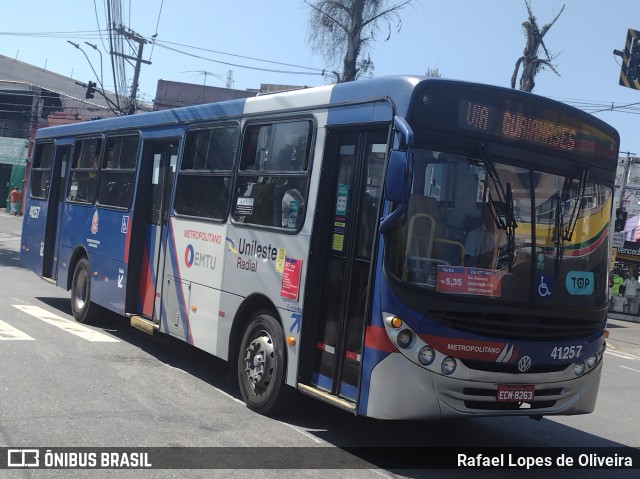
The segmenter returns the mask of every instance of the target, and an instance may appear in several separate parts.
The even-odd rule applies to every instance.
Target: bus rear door
[[[161,315],[161,300],[168,232],[170,197],[175,176],[179,139],[174,138],[158,140],[144,140],[138,190],[135,204],[132,234],[129,252],[129,271],[127,287],[127,311],[159,326]]]
[[[71,149],[71,145],[64,145],[55,147],[55,154],[51,177],[50,193],[47,205],[46,223],[44,237],[44,243],[42,252],[43,260],[43,266],[42,275],[44,279],[57,280],[57,263],[61,223],[61,203],[65,197],[65,181],[70,163]]]

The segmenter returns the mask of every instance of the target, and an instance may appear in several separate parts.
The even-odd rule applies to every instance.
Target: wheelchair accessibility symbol
[[[552,288],[553,290],[553,282],[552,284],[553,279],[551,275],[547,275],[537,274],[537,295],[542,298],[551,297],[553,293]]]

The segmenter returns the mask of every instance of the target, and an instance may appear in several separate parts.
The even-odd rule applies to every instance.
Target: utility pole
[[[634,164],[635,158],[630,157],[635,153],[626,152],[627,156],[624,166],[621,188],[618,205],[615,211],[614,230],[614,242],[618,242],[623,241],[623,239],[619,237],[618,233],[623,237],[625,229],[628,212],[626,211],[625,202],[625,193],[631,164]],[[619,243],[615,246],[623,246]]]
[[[142,59],[143,48],[144,44],[148,43],[147,40],[133,31],[127,29],[122,25],[113,29],[116,31],[116,32],[133,41],[138,43],[138,48],[137,57],[133,57],[117,52],[112,52],[112,54],[128,59],[136,61],[134,76],[131,88],[131,92],[127,114],[130,115],[135,113],[136,109],[136,99],[141,63],[150,64],[152,62]]]
[[[627,158],[624,167],[620,196],[618,206],[619,209],[624,209],[624,196],[628,179],[630,167],[633,161],[631,155],[635,155],[635,153],[629,152],[622,152],[627,154]]]
[[[232,70],[228,70],[226,82],[226,88],[230,89],[231,88],[232,88],[234,83],[233,76],[233,72]]]

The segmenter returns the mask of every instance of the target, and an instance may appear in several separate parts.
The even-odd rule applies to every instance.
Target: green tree
[[[551,55],[547,49],[543,38],[556,21],[565,8],[564,4],[560,11],[551,22],[545,25],[540,30],[536,19],[532,12],[529,0],[525,0],[525,4],[528,12],[528,19],[522,25],[526,40],[524,51],[522,56],[517,60],[513,74],[511,78],[511,87],[515,88],[518,73],[522,65],[522,74],[519,84],[520,90],[531,92],[535,85],[535,77],[539,71],[547,67],[560,76],[552,62],[558,55]],[[540,59],[540,52],[541,48],[544,53],[544,57]]]
[[[398,12],[415,0],[396,1],[390,3],[386,0],[321,0],[313,2],[304,0],[305,4],[311,9],[311,14],[307,39],[314,51],[324,57],[328,70],[332,72],[337,82],[345,82],[372,75],[374,66],[368,51],[371,45],[381,32],[386,32],[385,42],[390,38],[393,30],[400,31],[402,23]],[[336,71],[341,64],[341,72]]]

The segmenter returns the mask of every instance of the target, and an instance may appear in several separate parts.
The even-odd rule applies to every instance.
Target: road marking
[[[18,329],[1,320],[0,321],[0,340],[33,340],[35,339]]]
[[[604,353],[611,355],[621,358],[626,359],[633,360],[637,360],[638,358],[632,355],[625,353],[624,353],[617,351],[616,352],[608,350]]]
[[[640,370],[624,366],[619,366],[622,368],[634,371],[640,373]]]
[[[74,321],[63,318],[37,306],[23,305],[12,305],[17,309],[58,328],[92,342],[119,342],[119,340],[98,331],[94,330]]]

